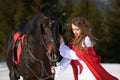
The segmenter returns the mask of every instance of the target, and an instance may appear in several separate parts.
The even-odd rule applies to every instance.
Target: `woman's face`
[[[81,32],[81,31],[79,27],[73,24],[72,25],[72,30],[75,37],[76,38],[78,38],[80,36]]]

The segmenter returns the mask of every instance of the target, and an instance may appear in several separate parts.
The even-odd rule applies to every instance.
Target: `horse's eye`
[[[51,21],[52,25],[55,21],[53,20]]]
[[[49,22],[49,26],[52,27],[55,22],[53,19],[50,19]]]

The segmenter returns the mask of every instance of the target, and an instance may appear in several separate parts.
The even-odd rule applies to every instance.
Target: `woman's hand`
[[[60,35],[59,34],[59,39],[58,39],[61,45],[64,41],[64,40],[62,36]]]
[[[52,66],[51,69],[51,73],[55,73],[55,66]]]

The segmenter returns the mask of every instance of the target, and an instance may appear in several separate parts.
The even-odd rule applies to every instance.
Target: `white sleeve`
[[[55,80],[57,80],[57,79],[67,68],[70,64],[71,60],[66,58],[63,58],[59,64],[58,64],[56,68],[55,66]]]
[[[65,58],[76,60],[81,59],[79,58],[78,58],[75,52],[76,51],[74,51],[67,46],[66,47],[65,43],[63,43],[60,45],[59,52],[60,50],[60,55]]]
[[[89,37],[87,36],[85,37],[85,41],[86,47],[88,47],[93,46],[91,41]]]

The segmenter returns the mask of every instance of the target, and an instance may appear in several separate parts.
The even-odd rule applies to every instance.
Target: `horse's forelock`
[[[39,13],[41,13],[45,16],[49,17],[53,16],[57,16],[57,10],[56,6],[54,6],[50,4],[47,4],[43,6],[44,7],[39,8]]]

